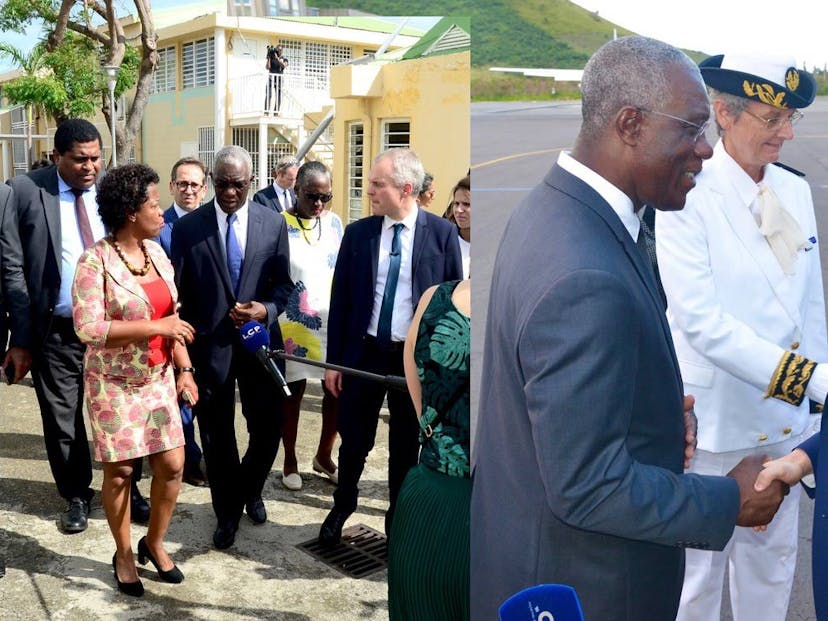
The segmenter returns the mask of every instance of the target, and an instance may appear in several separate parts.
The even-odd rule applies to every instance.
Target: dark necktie
[[[243,261],[241,249],[232,224],[238,219],[236,213],[227,215],[226,251],[228,271],[233,289],[234,295],[238,296],[239,284]]]
[[[75,209],[78,226],[84,249],[88,248],[94,244],[95,240],[92,232],[90,223],[83,198],[84,190],[72,188],[71,190],[75,197]]]
[[[394,302],[401,262],[401,245],[400,234],[404,226],[401,222],[393,226],[394,232],[389,259],[389,265],[377,329],[377,345],[383,350],[388,349],[391,341],[391,327]]]
[[[287,189],[283,190],[283,209],[284,211],[288,211],[291,207],[291,203],[289,197]]]
[[[656,250],[655,237],[652,225],[654,225],[655,213],[652,207],[646,206],[640,217],[640,229],[637,244],[647,258],[653,274],[661,298],[665,308],[667,307],[667,302],[665,293],[661,282]],[[649,218],[653,224],[648,223]]]

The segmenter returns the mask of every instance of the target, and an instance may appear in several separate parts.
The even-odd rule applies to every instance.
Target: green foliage
[[[0,30],[6,31],[15,30],[21,30],[33,21],[43,19],[46,23],[54,22],[57,18],[60,2],[53,0],[4,0],[0,9]]]

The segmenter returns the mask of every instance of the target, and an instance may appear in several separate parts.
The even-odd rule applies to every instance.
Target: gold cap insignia
[[[746,80],[743,83],[743,90],[748,97],[756,99],[762,102],[777,108],[788,108],[785,101],[786,91],[776,92],[772,85],[765,83],[752,83]]]
[[[789,68],[786,73],[785,80],[787,89],[791,91],[796,91],[800,83],[800,79],[798,71],[794,68]]]

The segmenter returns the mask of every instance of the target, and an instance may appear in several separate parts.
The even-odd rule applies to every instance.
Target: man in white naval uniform
[[[828,361],[825,312],[816,225],[810,188],[799,172],[775,164],[784,141],[793,139],[793,126],[816,95],[813,77],[794,67],[794,60],[719,54],[699,64],[709,90],[721,138],[688,196],[684,211],[659,213],[656,223],[657,258],[668,303],[668,316],[686,393],[694,395],[698,426],[698,450],[689,470],[702,474],[725,474],[745,455],[756,453],[777,457],[788,452],[808,436],[809,400],[822,405],[828,388],[828,365],[816,363]],[[794,486],[765,533],[738,526],[724,551],[688,550],[678,621],[719,619],[725,567],[729,567],[731,603],[735,620],[785,621],[796,561],[799,487]]]

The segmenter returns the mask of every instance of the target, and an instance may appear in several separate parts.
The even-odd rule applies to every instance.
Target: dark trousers
[[[283,400],[278,387],[255,358],[244,350],[240,344],[234,346],[230,372],[226,381],[217,385],[205,385],[199,380],[199,400],[194,409],[198,418],[203,451],[209,480],[213,506],[219,524],[238,523],[243,511],[244,503],[260,496],[275,459],[280,441],[283,418]],[[235,431],[235,386],[237,380],[242,408],[249,436],[248,448],[240,460]]]
[[[186,404],[182,404],[180,409],[183,433],[185,441],[185,464],[195,466],[200,464],[202,457],[202,452],[196,441],[195,432],[194,418],[191,407]]]
[[[71,319],[55,317],[52,322],[50,329],[41,348],[33,353],[32,376],[42,418],[44,440],[50,467],[60,495],[67,500],[77,497],[91,499],[93,492],[90,486],[92,479],[91,459],[83,417],[83,359],[85,348],[75,333]]]
[[[399,492],[408,470],[417,463],[419,451],[418,434],[418,423],[413,405],[408,393],[395,390],[389,390],[381,383],[368,381],[345,375],[343,379],[343,386],[340,396],[340,409],[338,421],[338,429],[341,439],[338,462],[338,486],[333,496],[336,508],[351,514],[357,507],[358,485],[367,457],[374,445],[380,409],[387,393],[389,414],[389,460],[388,475],[390,506],[388,516],[392,515]],[[360,359],[357,365],[359,369],[383,375],[403,375],[402,349],[383,353],[377,346],[373,338],[368,337]]]

